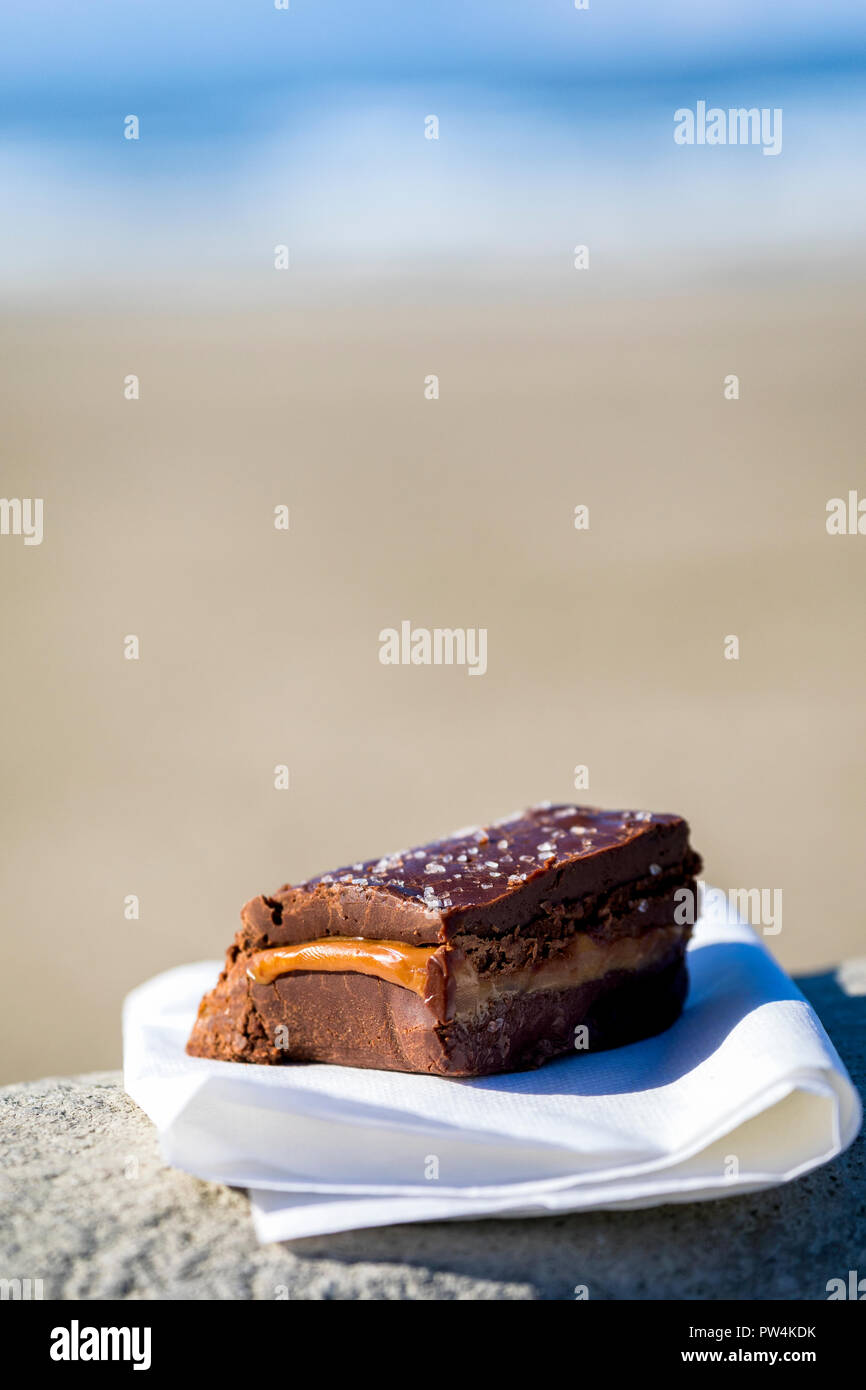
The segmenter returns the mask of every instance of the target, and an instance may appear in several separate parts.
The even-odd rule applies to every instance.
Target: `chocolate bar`
[[[535,1067],[554,1057],[618,1046],[662,1031],[678,1017],[688,988],[685,951],[691,928],[677,909],[684,891],[694,894],[701,858],[690,848],[688,824],[674,815],[544,804],[487,826],[466,828],[445,839],[328,873],[248,902],[219,980],[202,1002],[186,1051],[193,1056],[254,1063],[317,1062],[462,1077]]]

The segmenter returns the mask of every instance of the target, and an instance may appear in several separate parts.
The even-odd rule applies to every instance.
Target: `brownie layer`
[[[194,1055],[263,1063],[318,1062],[462,1077],[535,1067],[552,1058],[575,1053],[575,1030],[582,1025],[587,1029],[586,1052],[618,1046],[663,1030],[677,1018],[686,994],[687,976],[682,947],[677,945],[650,966],[636,971],[613,971],[596,980],[564,990],[505,993],[488,1001],[472,1014],[436,1024],[423,1000],[414,992],[369,976],[307,972],[282,976],[271,986],[250,986],[239,970],[225,982],[223,999],[213,998],[196,1026],[188,1050]]]

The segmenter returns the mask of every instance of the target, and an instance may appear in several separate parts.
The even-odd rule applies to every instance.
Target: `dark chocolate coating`
[[[620,886],[644,880],[689,876],[700,862],[688,846],[689,827],[683,818],[673,815],[544,805],[484,828],[470,829],[424,846],[321,875],[295,887],[284,885],[276,894],[251,900],[242,911],[242,920],[255,938],[279,945],[333,935],[350,935],[420,944],[448,941],[466,932],[495,938],[561,905],[600,898]]]

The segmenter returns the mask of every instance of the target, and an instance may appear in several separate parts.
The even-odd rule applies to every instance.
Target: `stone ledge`
[[[435,1223],[356,1232],[260,1247],[254,1238],[245,1193],[199,1180],[165,1166],[159,1155],[154,1128],[123,1091],[119,1072],[16,1084],[0,1090],[4,1159],[0,1190],[0,1277],[42,1279],[46,1299],[274,1299],[282,1288],[294,1299],[571,1299],[576,1284],[587,1284],[592,1299],[825,1299],[827,1280],[856,1269],[866,1276],[866,1142],[862,1135],[840,1159],[786,1186],[751,1195],[630,1212],[602,1212],[526,1220]],[[828,973],[799,980],[863,1093],[866,997],[849,997]]]

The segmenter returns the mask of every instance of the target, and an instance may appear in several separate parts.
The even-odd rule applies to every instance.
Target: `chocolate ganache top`
[[[383,888],[420,901],[434,910],[491,902],[543,872],[601,855],[610,857],[613,850],[642,840],[657,842],[659,830],[688,829],[680,816],[642,811],[612,810],[543,803],[484,827],[475,826],[462,829],[447,838],[319,875],[297,886],[301,889],[340,883],[360,887]]]
[[[242,911],[242,942],[249,949],[333,935],[399,940],[420,944],[451,939],[461,931],[498,936],[559,904],[579,902],[628,884],[658,879],[659,889],[687,880],[701,865],[688,843],[689,828],[683,817],[640,811],[620,811],[543,803],[483,827],[469,827],[438,841],[327,872],[294,886],[285,883],[276,893],[251,900]]]

